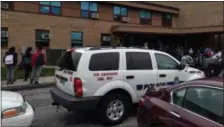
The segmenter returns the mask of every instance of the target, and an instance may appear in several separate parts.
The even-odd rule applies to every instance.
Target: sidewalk
[[[1,89],[4,90],[24,90],[31,89],[40,88],[49,87],[53,85],[54,85],[54,76],[50,76],[52,77],[40,77],[39,80],[39,84],[30,84],[28,79],[28,81],[23,81],[23,79],[21,79],[15,80],[17,81],[13,84],[8,84],[10,85],[5,84],[8,82],[4,81],[1,81]]]

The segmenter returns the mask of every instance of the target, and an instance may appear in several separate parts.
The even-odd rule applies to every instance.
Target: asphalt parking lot
[[[38,88],[40,89],[36,89],[19,91],[18,92],[25,96],[26,100],[35,108],[35,117],[33,122],[32,127],[78,127],[103,127],[97,119],[97,114],[87,113],[81,113],[69,112],[65,109],[61,107],[59,109],[57,113],[56,107],[51,105],[52,101],[49,92],[50,88]],[[116,126],[117,127],[136,127],[137,125],[136,119],[134,115],[132,116],[131,116],[121,124]]]

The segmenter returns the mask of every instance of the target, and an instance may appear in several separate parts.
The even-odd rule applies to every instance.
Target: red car
[[[223,127],[224,121],[224,115],[223,108],[224,110],[223,97],[224,88],[223,90],[223,84],[224,78],[211,78],[209,79],[203,79],[186,82],[181,84],[164,88],[156,89],[152,90],[148,90],[145,95],[141,100],[138,108],[137,115],[137,121],[139,127]]]

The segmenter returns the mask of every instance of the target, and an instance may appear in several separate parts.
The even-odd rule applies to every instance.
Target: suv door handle
[[[167,74],[160,74],[159,77],[163,77],[162,78],[167,76],[165,75]]]
[[[169,113],[174,116],[178,118],[182,117],[178,114],[172,111],[169,112]]]
[[[134,79],[134,76],[126,76],[126,79]]]

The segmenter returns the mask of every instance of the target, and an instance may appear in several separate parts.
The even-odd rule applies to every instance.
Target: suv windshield
[[[67,52],[64,52],[58,62],[57,66],[63,69],[65,69],[75,71],[77,70],[77,68],[80,58],[82,54],[77,52],[65,51]]]

